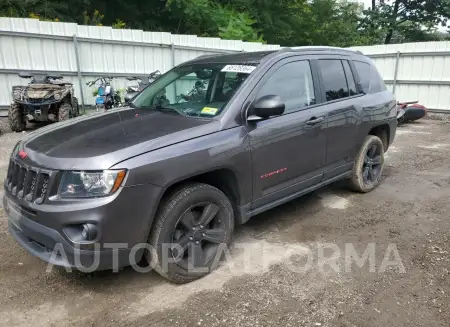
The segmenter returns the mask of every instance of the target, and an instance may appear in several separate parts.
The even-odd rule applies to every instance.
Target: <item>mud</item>
[[[257,216],[236,230],[236,246],[229,254],[229,258],[218,271],[196,282],[181,286],[170,284],[155,273],[142,274],[127,268],[119,273],[101,272],[91,274],[67,273],[59,268],[46,273],[46,265],[20,248],[7,232],[6,216],[0,208],[0,326],[409,326],[448,326],[450,319],[450,201],[450,124],[445,120],[425,120],[399,128],[394,145],[388,152],[382,184],[370,194],[356,194],[348,190],[344,183],[338,183]],[[23,134],[10,133],[0,136],[0,180],[5,177],[9,152]],[[361,256],[372,249],[375,258],[360,267],[354,262],[349,266],[347,260],[354,252]],[[401,264],[387,264],[397,255]]]

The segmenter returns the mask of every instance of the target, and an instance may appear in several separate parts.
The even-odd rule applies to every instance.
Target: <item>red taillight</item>
[[[27,157],[27,153],[26,152],[21,150],[21,151],[18,152],[19,157],[22,157],[20,158],[25,159]]]

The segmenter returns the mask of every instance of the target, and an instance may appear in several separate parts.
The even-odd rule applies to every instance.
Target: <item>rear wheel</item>
[[[19,104],[15,103],[12,103],[9,109],[8,118],[10,126],[12,131],[19,132],[20,132],[24,131],[26,127],[26,123],[22,108]]]
[[[384,147],[381,140],[378,136],[370,135],[366,137],[366,138],[359,152],[352,172],[351,181],[351,185],[354,190],[360,192],[368,192],[374,189],[379,184],[384,166]]]
[[[234,217],[231,203],[224,193],[212,186],[205,184],[189,184],[174,192],[163,202],[158,212],[154,226],[148,240],[152,250],[146,253],[147,260],[159,274],[175,283],[186,283],[205,276],[217,267],[225,248],[230,245],[234,226]]]
[[[58,113],[58,121],[64,121],[69,119],[72,114],[72,106],[68,103],[63,103],[60,107]]]

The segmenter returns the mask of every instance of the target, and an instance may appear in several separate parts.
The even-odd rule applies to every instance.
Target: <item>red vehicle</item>
[[[422,118],[427,114],[427,110],[425,106],[418,104],[418,101],[411,101],[409,102],[398,102],[397,105],[397,118],[398,124],[401,124],[417,120]]]

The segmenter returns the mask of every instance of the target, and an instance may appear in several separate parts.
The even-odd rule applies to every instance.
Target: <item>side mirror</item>
[[[285,104],[282,100],[280,96],[274,95],[267,95],[262,97],[255,101],[249,109],[248,114],[247,121],[257,121],[267,119],[273,116],[279,116],[283,114],[285,109]]]

